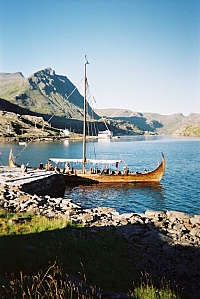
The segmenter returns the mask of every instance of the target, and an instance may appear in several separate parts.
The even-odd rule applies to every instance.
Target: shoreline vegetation
[[[160,123],[154,119],[154,115],[153,113],[150,119],[140,116],[120,117],[120,116],[112,118],[108,116],[97,120],[88,119],[88,128],[92,131],[87,133],[88,137],[93,138],[97,138],[97,131],[105,131],[107,125],[115,137],[122,136],[149,135],[173,135],[177,136],[200,137],[200,116],[197,114],[191,115],[184,120],[184,116],[165,116],[165,123]],[[1,110],[1,103],[0,106],[0,138],[7,140],[15,140],[24,139],[28,140],[37,138],[40,139],[71,138],[77,138],[82,135],[83,129],[83,121],[75,118],[71,118],[47,115],[36,116],[27,114],[29,112],[19,114],[12,112]],[[66,127],[69,132],[69,137],[63,134]],[[159,124],[159,128],[154,128],[153,124]],[[48,122],[51,118],[52,123]],[[177,118],[180,118],[178,122]]]
[[[191,216],[187,214],[174,211],[161,212],[157,211],[147,211],[143,214],[136,213],[120,214],[112,208],[101,207],[90,210],[74,204],[69,200],[45,196],[41,197],[22,192],[19,188],[7,185],[0,188],[0,223],[1,229],[0,246],[1,298],[34,298],[75,298],[116,298],[177,299],[181,298],[197,299],[199,295],[199,257],[200,215]]]
[[[28,142],[52,142],[60,140],[82,140],[83,137],[82,134],[77,134],[75,133],[70,135],[69,137],[60,135],[55,136],[51,136],[45,137],[46,136],[28,137],[4,137],[0,136],[0,142],[5,143],[9,143],[20,142],[23,138],[23,141]],[[200,136],[178,135],[172,135],[170,136],[177,137],[181,137],[195,138],[199,138]],[[96,140],[99,138],[96,136],[87,136],[86,139],[89,140]],[[128,137],[125,135],[123,136],[116,136],[116,138]],[[129,137],[133,136],[131,137],[138,136],[136,135],[128,135]],[[141,136],[147,136],[145,134]],[[160,136],[158,135],[153,135],[156,136]],[[115,139],[115,135],[113,138]],[[142,135],[138,135],[139,136],[140,136]]]
[[[0,141],[4,143],[14,142],[18,142],[23,139],[23,141],[28,142],[36,142],[41,141],[46,142],[44,141],[50,142],[48,141],[65,140],[81,140],[83,138],[81,134],[74,134],[74,135],[70,137],[62,136],[55,136],[43,137],[45,136],[37,137],[39,136],[35,137],[0,137]],[[97,137],[88,136],[88,139],[97,139]]]

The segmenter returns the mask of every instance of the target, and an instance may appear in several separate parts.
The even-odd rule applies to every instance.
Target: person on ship
[[[128,166],[125,166],[124,169],[124,174],[127,175],[129,174],[129,170]]]
[[[24,176],[25,172],[27,172],[27,167],[23,164],[25,163],[22,163],[21,168],[22,173]]]
[[[49,164],[48,170],[52,171],[53,169],[54,171],[52,164]]]
[[[39,168],[37,168],[41,170],[44,169],[42,161],[39,165]]]
[[[65,175],[66,174],[69,174],[70,170],[70,166],[69,162],[67,163],[66,164],[64,170]]]

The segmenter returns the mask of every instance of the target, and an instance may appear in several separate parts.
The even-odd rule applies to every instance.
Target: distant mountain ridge
[[[184,115],[180,113],[171,115],[163,115],[156,113],[143,113],[131,111],[132,110],[111,108],[109,109],[95,109],[95,111],[99,116],[103,117],[107,117],[113,119],[119,119],[130,123],[145,131],[153,132],[159,134],[174,134],[181,135],[185,131],[187,127],[196,127],[194,128],[200,127],[200,114],[193,113],[188,116],[184,116]]]
[[[83,110],[83,97],[79,92],[75,85],[65,76],[56,74],[50,67],[36,72],[26,79],[21,72],[11,73],[0,73],[0,110],[10,111],[16,113],[34,115],[39,117],[43,117],[45,121],[51,120],[52,125],[58,128],[62,128],[69,127],[78,132],[82,132]],[[114,134],[171,134],[196,136],[200,136],[200,114],[191,114],[185,117],[182,113],[171,115],[161,115],[157,113],[144,113],[136,112],[126,109],[92,109],[88,104],[88,111],[90,116],[89,120],[98,122],[99,131],[106,129],[105,125],[105,121],[100,118],[106,117],[108,119],[109,128],[113,130]]]

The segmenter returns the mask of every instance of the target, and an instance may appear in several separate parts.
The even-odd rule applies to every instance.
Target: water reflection
[[[111,139],[107,138],[103,139],[98,139],[98,143],[110,143],[111,141]]]
[[[65,194],[64,198],[71,199],[74,203],[79,204],[84,208],[95,208],[101,206],[107,206],[115,208],[118,212],[122,213],[133,212],[143,212],[148,209],[156,209],[165,210],[165,190],[161,183],[153,184],[140,184],[120,184],[116,185],[110,184],[102,184],[87,186],[70,187],[66,187]]]
[[[64,146],[69,146],[69,140],[67,139],[66,138],[63,142]]]

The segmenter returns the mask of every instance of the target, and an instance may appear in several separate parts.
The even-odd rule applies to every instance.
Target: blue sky
[[[162,114],[172,114],[181,112],[185,115],[192,113],[200,113],[200,0],[194,0],[5,0],[0,0],[0,72],[14,72],[21,71],[26,78],[37,71],[50,66],[58,74],[67,76],[77,86],[84,75],[84,57],[86,53],[90,63],[87,68],[89,83],[97,104],[94,108],[119,108],[142,112],[156,112]],[[82,86],[79,89],[82,94]]]

